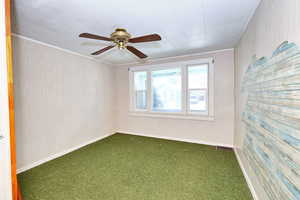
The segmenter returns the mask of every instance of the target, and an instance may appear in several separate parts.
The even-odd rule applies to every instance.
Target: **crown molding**
[[[114,66],[113,64],[102,61],[101,61],[90,56],[84,55],[70,50],[66,49],[53,45],[36,40],[25,36],[19,35],[21,34],[12,33],[11,35],[14,37],[29,41],[37,44],[52,48],[56,49],[63,52],[77,56],[79,56],[83,58],[91,60],[97,63],[109,66]]]
[[[221,49],[212,51],[208,51],[199,53],[189,54],[184,55],[174,56],[160,58],[156,58],[140,61],[142,62],[133,62],[129,63],[119,64],[110,63],[96,59],[93,57],[81,54],[70,50],[53,45],[36,40],[25,36],[19,35],[21,34],[12,33],[12,36],[26,40],[38,44],[52,48],[68,53],[74,55],[91,60],[97,63],[109,66],[116,67],[131,67],[145,65],[155,64],[162,63],[173,62],[192,59],[196,59],[202,56],[224,52],[229,51],[233,51],[234,49],[235,48]]]
[[[199,53],[190,54],[175,56],[165,57],[163,58],[149,59],[145,61],[141,62],[136,62],[121,64],[114,64],[114,66],[119,67],[131,67],[147,65],[158,64],[172,62],[188,60],[197,59],[204,56],[212,54],[220,53],[230,51],[234,51],[234,48],[228,48],[226,49],[221,49],[212,51],[208,51]]]

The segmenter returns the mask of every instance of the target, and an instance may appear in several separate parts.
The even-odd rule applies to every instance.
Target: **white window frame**
[[[153,97],[152,82],[152,73],[153,71],[157,71],[167,69],[178,69],[178,67],[181,71],[181,79],[183,77],[182,75],[183,71],[182,67],[175,66],[171,66],[171,67],[151,68],[152,69],[148,70],[149,76],[148,78],[150,86],[149,99],[150,109],[148,109],[148,112],[154,114],[172,114],[170,115],[177,114],[184,114],[184,110],[182,106],[183,106],[183,94],[181,94],[181,110],[180,112],[176,112],[158,111],[154,111],[153,108],[153,100],[152,95]],[[183,92],[183,86],[182,84],[181,89]],[[181,84],[183,81],[184,80],[181,80]]]
[[[211,58],[204,58],[185,61],[163,63],[159,64],[144,65],[132,67],[129,68],[129,94],[130,100],[129,111],[129,115],[134,116],[149,117],[172,118],[188,119],[203,120],[214,120],[214,58],[210,57]],[[182,85],[181,102],[181,112],[174,112],[152,111],[152,90],[151,75],[152,71],[167,69],[171,69],[174,68],[181,68]],[[198,111],[196,112],[190,111],[189,104],[189,90],[193,90],[188,88],[188,67],[196,66],[202,64],[208,64],[208,78],[207,101],[207,111],[205,112]],[[139,71],[146,71],[147,73],[147,109],[145,110],[136,109],[135,104],[134,78],[134,73]]]
[[[209,98],[210,100],[209,93],[210,83],[209,79],[210,69],[210,64],[208,63],[203,63],[199,64],[199,63],[197,64],[187,65],[186,68],[186,77],[187,81],[186,94],[186,103],[187,107],[186,109],[189,114],[194,115],[208,115],[209,113]],[[208,75],[207,84],[207,88],[199,88],[189,89],[189,83],[188,85],[189,76],[188,69],[189,67],[193,67],[201,65],[202,64],[207,64],[208,66]],[[192,90],[196,91],[203,90],[207,91],[206,97],[207,109],[206,111],[192,111],[190,108],[190,102],[189,104],[190,98],[190,91],[194,91]]]
[[[137,109],[136,106],[136,100],[135,95],[136,93],[134,85],[134,73],[132,72],[133,73],[129,73],[130,87],[130,96],[133,96],[130,99],[130,110],[134,110],[136,112],[147,112],[149,103],[148,98],[148,96],[150,96],[148,92],[149,86],[149,82],[148,71],[147,74],[146,91],[146,109]],[[135,70],[134,72],[145,72],[145,70]],[[134,107],[131,107],[132,106]]]

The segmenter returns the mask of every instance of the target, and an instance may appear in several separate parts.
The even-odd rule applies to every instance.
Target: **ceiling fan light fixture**
[[[125,49],[126,45],[127,44],[123,41],[119,41],[118,43],[117,41],[117,45],[119,49]]]

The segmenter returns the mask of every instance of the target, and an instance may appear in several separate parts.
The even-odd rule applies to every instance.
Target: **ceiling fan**
[[[121,28],[117,28],[111,35],[110,37],[105,37],[88,33],[82,33],[78,36],[81,37],[92,39],[108,41],[114,42],[116,44],[108,46],[93,53],[90,55],[98,55],[108,50],[117,46],[120,49],[125,49],[125,48],[131,52],[138,57],[142,59],[147,57],[147,55],[146,55],[134,47],[126,44],[131,43],[139,43],[157,41],[161,40],[161,37],[157,34],[153,34],[141,36],[139,37],[131,38],[131,36],[126,30]]]

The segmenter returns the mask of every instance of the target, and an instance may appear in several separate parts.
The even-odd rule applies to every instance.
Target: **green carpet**
[[[251,195],[238,164],[234,154],[231,150],[217,150],[210,146],[143,137],[120,134],[116,134],[105,139],[82,148],[78,150],[32,169],[18,175],[24,200],[252,200]]]

